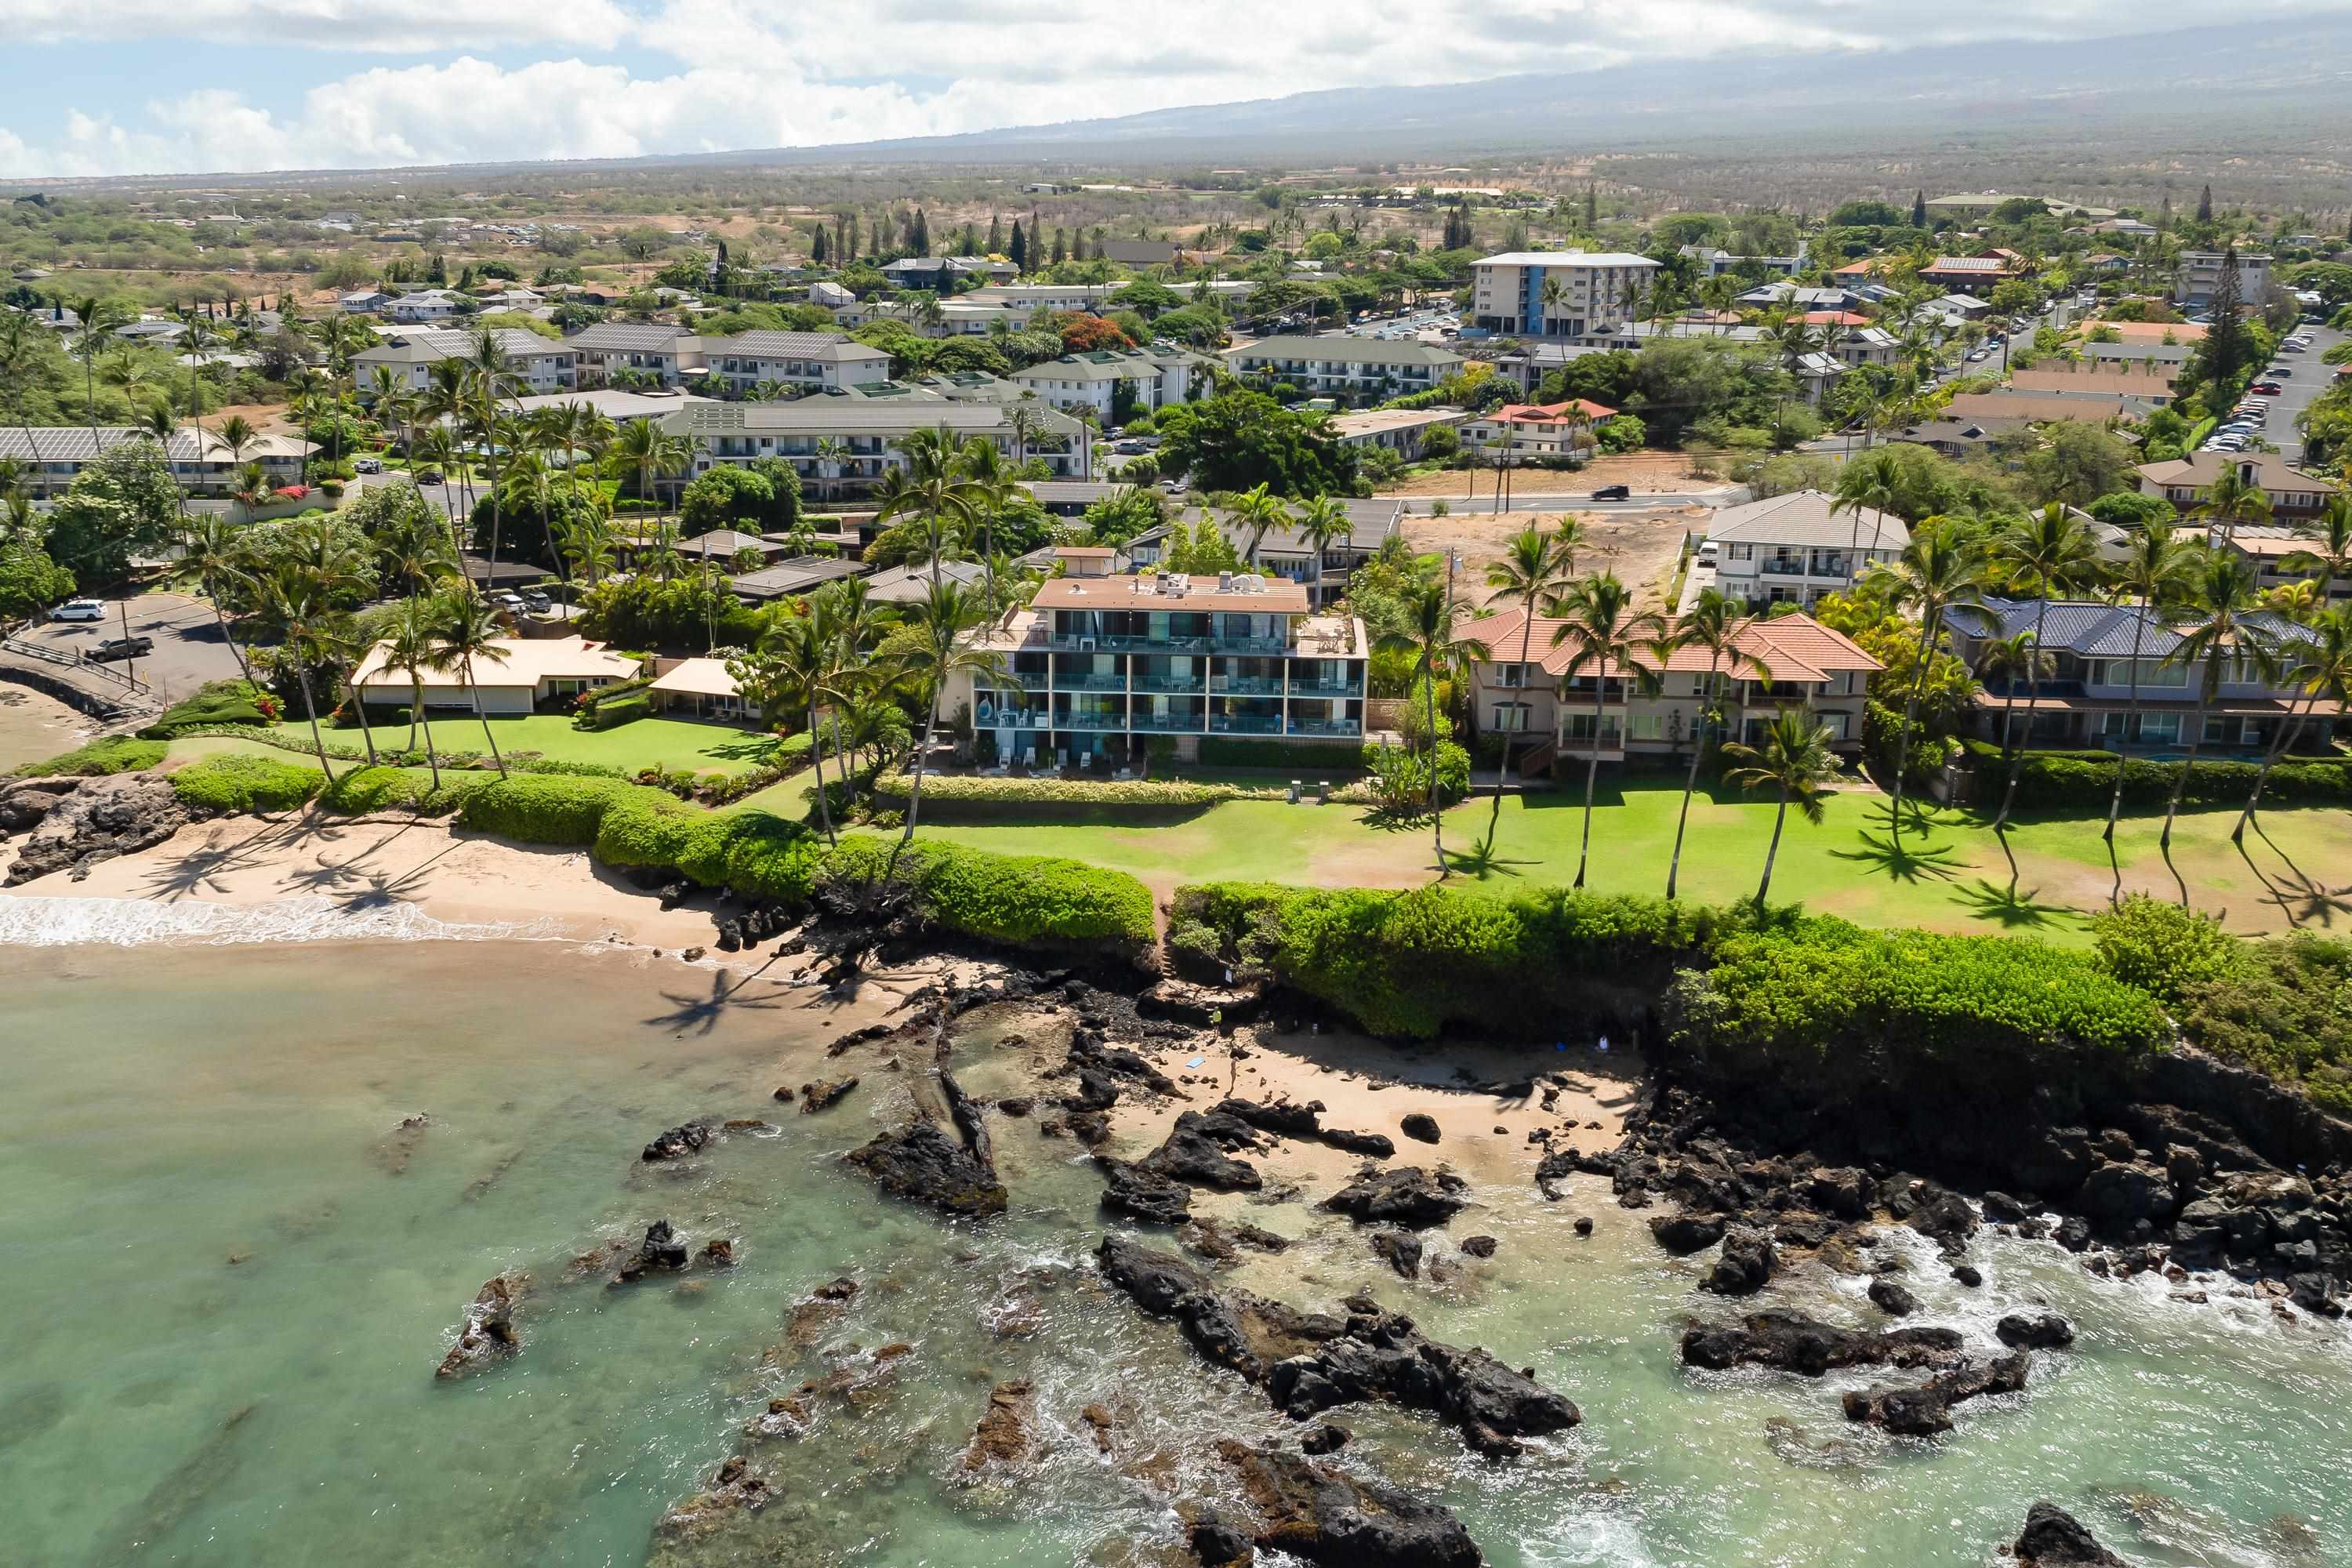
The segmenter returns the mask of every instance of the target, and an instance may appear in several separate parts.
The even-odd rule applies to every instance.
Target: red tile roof
[[[1586,419],[1597,421],[1613,416],[1619,410],[1589,400],[1572,399],[1553,405],[1516,404],[1501,406],[1493,416],[1497,422],[1532,424],[1561,421],[1572,409]]]
[[[1775,681],[1822,682],[1838,671],[1878,671],[1882,665],[1845,636],[1805,615],[1753,618],[1741,625],[1735,646],[1761,663]],[[1512,607],[1464,630],[1465,638],[1483,644],[1496,662],[1517,662],[1525,620],[1524,612]],[[1572,643],[1553,641],[1570,621],[1538,616],[1528,643],[1531,659],[1549,675],[1562,677],[1576,654]],[[1663,668],[1667,672],[1703,674],[1709,668],[1709,656],[1702,649],[1684,647],[1676,649]],[[1652,659],[1636,658],[1637,667],[1655,672],[1659,667]],[[1601,673],[1612,679],[1623,672],[1612,661]]]

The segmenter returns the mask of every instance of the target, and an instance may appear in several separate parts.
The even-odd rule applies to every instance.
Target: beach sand
[[[7,889],[5,896],[149,900],[167,904],[191,901],[247,909],[298,900],[320,900],[352,914],[403,906],[449,924],[527,925],[530,934],[671,949],[710,945],[715,933],[708,900],[663,912],[656,900],[593,864],[585,851],[518,846],[428,821],[318,816],[307,815],[274,821],[240,816],[190,825],[150,850],[98,863],[79,881],[61,872]]]
[[[0,773],[74,749],[99,731],[98,722],[54,697],[19,686],[0,684]]]

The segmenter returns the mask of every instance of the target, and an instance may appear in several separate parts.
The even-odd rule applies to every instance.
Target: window
[[[1627,731],[1632,739],[1656,741],[1664,738],[1664,716],[1657,713],[1638,713],[1628,716]]]
[[[1742,543],[1735,542],[1728,546],[1728,558],[1733,561],[1750,562],[1754,560],[1754,545],[1750,543]]]
[[[1526,666],[1515,663],[1496,665],[1496,686],[1506,689],[1519,689],[1526,685]]]
[[[2231,721],[2225,717],[2208,717],[2204,722],[2202,733],[2204,744],[2227,743]]]
[[[1523,732],[1528,729],[1531,710],[1529,705],[1522,703],[1498,703],[1493,706],[1491,726],[1496,732],[1516,733]]]

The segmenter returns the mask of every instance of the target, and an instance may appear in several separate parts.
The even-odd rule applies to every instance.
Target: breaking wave
[[[212,945],[331,941],[559,940],[564,933],[552,919],[497,922],[454,922],[436,919],[414,904],[398,902],[356,905],[320,896],[303,896],[244,906],[185,900],[167,903],[131,899],[35,897],[0,898],[0,944],[32,946],[103,944],[128,947],[154,944]]]

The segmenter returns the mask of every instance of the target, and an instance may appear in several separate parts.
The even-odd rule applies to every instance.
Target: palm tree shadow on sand
[[[2299,929],[2315,924],[2325,929],[2335,929],[2340,920],[2352,923],[2352,884],[2332,889],[2307,875],[2281,851],[2279,858],[2285,870],[2276,876],[2263,871],[2242,842],[2237,849],[2264,889],[2260,901],[2280,910],[2291,927]]]
[[[1927,879],[1950,880],[1962,869],[1958,847],[1951,844],[1937,845],[1929,841],[1930,833],[1960,825],[1958,815],[1910,801],[1905,802],[1902,834],[1895,833],[1892,803],[1884,799],[1865,809],[1856,847],[1829,851],[1832,858],[1854,863],[1868,872],[1883,872],[1892,879],[1915,884]]]
[[[1490,835],[1478,840],[1467,850],[1447,852],[1447,863],[1452,871],[1485,879],[1490,875],[1517,878],[1523,874],[1513,868],[1535,866],[1540,863],[1533,858],[1506,858],[1499,854]]]
[[[733,1012],[778,1010],[782,1004],[774,996],[751,997],[742,994],[782,955],[777,953],[739,982],[723,967],[714,971],[708,996],[663,991],[663,999],[674,1005],[675,1011],[641,1020],[649,1026],[667,1028],[680,1036],[691,1032],[706,1037],[715,1030],[721,1017]]]

